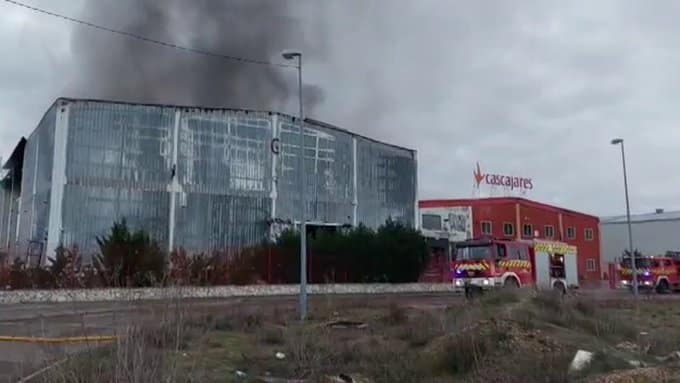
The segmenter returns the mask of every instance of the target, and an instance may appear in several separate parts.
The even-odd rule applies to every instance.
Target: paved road
[[[16,304],[0,306],[0,336],[20,336],[53,337],[92,335],[110,335],[123,332],[132,325],[156,322],[163,316],[172,315],[176,312],[175,304],[166,302],[147,302],[65,303],[35,304]],[[25,376],[47,364],[62,359],[70,353],[78,352],[96,346],[92,344],[66,345],[53,345],[49,346],[14,342],[0,342],[0,383],[9,382],[16,382],[19,377]],[[297,303],[297,297],[264,297],[205,300],[186,300],[181,303],[182,311],[197,314],[210,312],[216,314],[251,308],[264,307],[271,309],[275,306],[292,309]],[[369,300],[375,305],[388,303],[396,300],[402,305],[429,307],[446,306],[462,300],[458,294],[425,294],[350,296],[311,297],[310,306],[326,304],[331,301],[335,304],[341,304]]]

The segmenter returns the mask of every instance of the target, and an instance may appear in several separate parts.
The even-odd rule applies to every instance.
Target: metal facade
[[[668,212],[659,214],[631,215],[633,247],[643,254],[648,255],[662,255],[669,251],[680,251],[680,219],[677,212]],[[609,262],[619,262],[624,251],[629,248],[627,223],[625,218],[619,219],[603,218],[600,224],[602,259],[602,266],[605,270]]]
[[[277,113],[60,99],[48,111],[26,144],[18,240],[27,253],[42,250],[51,257],[57,244],[78,245],[84,253],[96,252],[96,238],[106,232],[116,220],[125,218],[130,226],[147,230],[166,248],[184,248],[191,253],[219,251],[228,252],[264,241],[299,220],[300,203],[299,126],[295,118]],[[377,226],[390,217],[412,226],[416,224],[416,152],[379,142],[309,119],[305,124],[304,156],[306,219],[317,222]]]

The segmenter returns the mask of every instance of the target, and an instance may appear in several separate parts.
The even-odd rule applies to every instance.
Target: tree
[[[142,287],[155,285],[164,281],[166,266],[165,255],[156,241],[151,238],[143,229],[131,233],[124,218],[122,221],[114,223],[109,234],[96,239],[101,253],[94,257],[94,265],[106,284],[115,287]]]

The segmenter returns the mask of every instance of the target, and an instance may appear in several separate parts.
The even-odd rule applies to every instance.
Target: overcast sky
[[[620,151],[608,143],[614,137],[625,137],[632,212],[648,212],[655,208],[680,209],[678,163],[680,108],[680,2],[592,1],[575,2],[541,1],[459,1],[336,0],[324,2],[327,7],[292,1],[306,33],[300,46],[311,47],[305,58],[305,82],[323,89],[323,99],[310,116],[369,136],[418,150],[420,198],[465,198],[473,196],[473,170],[478,160],[483,171],[533,178],[534,187],[526,197],[598,215],[625,213]],[[74,34],[87,34],[88,41],[110,41],[104,33],[0,2],[0,155],[6,158],[19,137],[28,136],[54,99],[60,96],[88,96],[87,89],[73,89],[84,64],[74,57]],[[32,5],[81,18],[83,5],[91,0],[25,0]],[[110,25],[110,20],[92,20],[118,29],[125,25]],[[285,112],[294,112],[292,101]]]

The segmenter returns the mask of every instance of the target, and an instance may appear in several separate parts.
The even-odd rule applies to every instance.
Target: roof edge
[[[58,97],[53,103],[48,110],[60,102],[83,102],[104,103],[124,105],[133,105],[159,107],[193,109],[216,110],[251,113],[267,113],[287,117],[293,120],[299,119],[300,117],[276,111],[239,108],[234,108],[211,106],[185,105],[154,103],[99,99],[83,98]],[[370,141],[402,150],[408,151],[416,154],[416,150],[372,138],[335,125],[311,118],[305,116],[304,121],[311,124],[318,125],[322,127],[365,139]],[[43,119],[47,113],[45,112]]]
[[[418,201],[419,207],[421,207],[421,203],[428,205],[434,205],[438,204],[445,205],[450,204],[450,206],[466,204],[478,204],[484,202],[484,201],[497,203],[508,202],[521,203],[541,208],[546,208],[572,214],[576,214],[594,219],[600,222],[600,218],[594,215],[573,210],[536,201],[521,197],[514,197],[494,197],[478,198],[446,199],[427,199]]]

